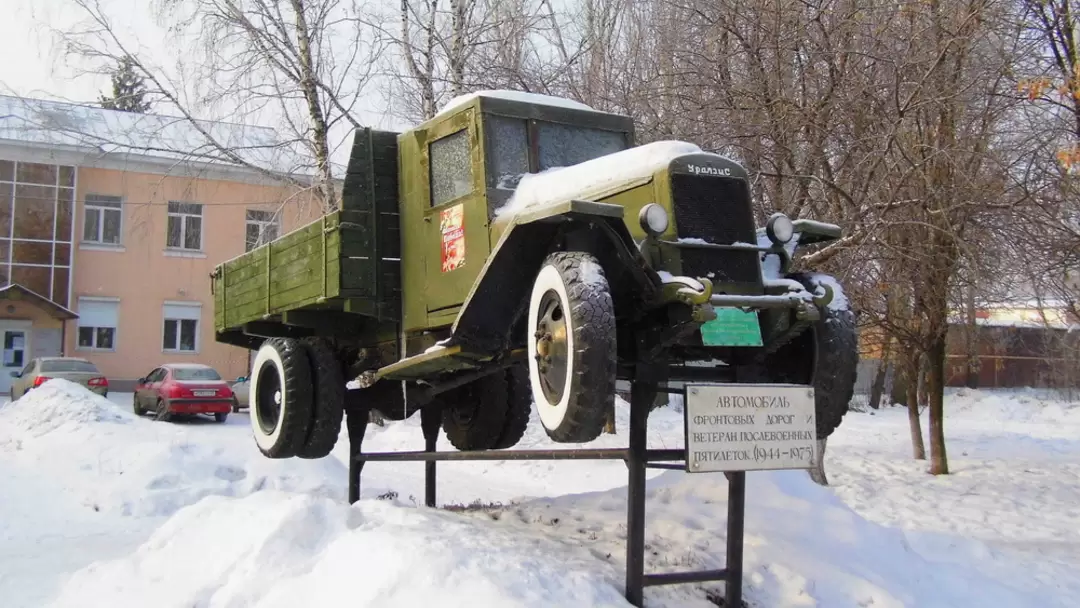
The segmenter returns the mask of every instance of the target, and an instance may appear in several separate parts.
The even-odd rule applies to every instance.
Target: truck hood
[[[498,219],[507,220],[524,211],[565,202],[572,199],[594,200],[614,193],[633,182],[650,178],[657,172],[664,169],[675,159],[682,156],[704,154],[698,146],[688,142],[665,140],[631,148],[567,167],[553,168],[539,173],[525,175],[519,183],[513,195],[495,214]]]

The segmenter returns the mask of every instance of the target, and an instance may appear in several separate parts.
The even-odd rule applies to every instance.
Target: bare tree
[[[126,39],[98,0],[69,0],[85,15],[85,26],[60,33],[70,54],[88,60],[92,69],[101,69],[125,57],[147,86],[148,93],[176,111],[204,137],[204,154],[265,173],[268,177],[311,188],[325,213],[338,205],[331,157],[337,145],[331,134],[336,130],[362,127],[354,109],[370,77],[373,62],[382,50],[381,42],[355,18],[356,7],[342,0],[291,0],[287,2],[222,0],[160,0],[159,17],[176,37],[178,48],[187,48],[183,41],[194,39],[200,44],[167,67],[136,51],[137,41]],[[272,120],[282,135],[278,142],[226,141],[198,118],[215,111],[229,115],[233,123],[245,120]],[[270,147],[290,148],[300,160],[288,168],[261,161],[266,155],[251,154],[253,148]]]

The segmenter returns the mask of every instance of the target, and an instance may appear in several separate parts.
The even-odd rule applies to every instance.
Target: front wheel
[[[558,443],[582,443],[594,440],[603,430],[606,412],[614,407],[616,371],[616,332],[613,300],[605,273],[594,255],[582,252],[556,252],[548,256],[536,277],[530,299],[527,340],[530,385],[540,420],[550,438]]]
[[[828,438],[842,422],[854,393],[859,358],[857,329],[855,316],[842,299],[838,299],[821,311],[821,318],[794,339],[767,357],[765,362],[771,381],[813,385],[815,396],[816,433],[819,440]],[[828,280],[836,291],[840,288],[829,277],[813,274],[796,274],[791,277],[803,284],[811,293]],[[834,298],[842,298],[841,293],[835,293]]]

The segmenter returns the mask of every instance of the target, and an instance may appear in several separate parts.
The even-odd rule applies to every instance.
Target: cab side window
[[[473,192],[473,172],[468,130],[464,129],[430,143],[429,148],[431,205],[437,206]]]

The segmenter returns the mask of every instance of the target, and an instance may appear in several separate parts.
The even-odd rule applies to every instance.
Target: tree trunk
[[[824,464],[827,438],[817,439],[817,444],[816,457],[812,466],[808,471],[812,480],[819,485],[825,486],[829,485],[825,471]]]
[[[892,376],[892,389],[889,393],[889,401],[898,405],[907,405],[907,370],[904,365],[903,359],[901,359],[900,365],[896,365],[896,368]]]
[[[980,365],[979,352],[979,328],[977,323],[974,287],[970,287],[967,294],[966,311],[965,342],[966,366],[966,376],[965,383],[968,388],[977,388],[979,383],[979,369]]]
[[[464,0],[451,0],[451,17],[452,25],[450,58],[449,56],[451,93],[454,98],[464,93],[466,15],[468,2]]]
[[[946,337],[943,333],[934,338],[928,353],[929,372],[927,377],[929,398],[929,433],[931,453],[931,474],[940,475],[948,474],[948,467],[943,426],[943,412],[945,369]]]
[[[333,211],[337,205],[334,182],[329,158],[328,129],[318,92],[317,78],[311,47],[311,40],[304,11],[306,5],[300,0],[292,0],[292,6],[295,16],[297,50],[301,71],[299,75],[300,85],[307,107],[311,124],[311,142],[315,159],[318,179],[323,201],[323,215]]]
[[[927,378],[928,368],[928,361],[925,355],[919,356],[918,379],[918,391],[917,396],[919,407],[926,407],[928,403]]]
[[[879,409],[890,362],[891,351],[891,340],[887,340],[883,347],[882,354],[871,388],[869,400],[869,406],[874,409]]]
[[[908,416],[913,448],[913,455],[916,460],[926,460],[925,446],[921,432],[921,422],[919,416],[917,382],[906,382],[906,402],[908,409]],[[911,353],[906,357],[905,374],[908,378],[917,376],[915,370],[919,367],[918,362],[919,358],[917,354]]]

